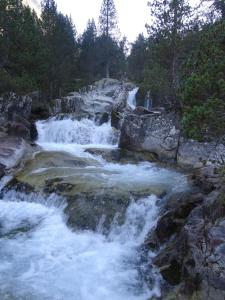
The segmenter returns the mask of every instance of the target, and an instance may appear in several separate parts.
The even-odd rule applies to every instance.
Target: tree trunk
[[[109,71],[109,63],[107,61],[106,66],[106,78],[110,78]]]
[[[106,31],[107,36],[106,41],[107,45],[106,46],[106,53],[107,51],[106,55],[107,59],[106,66],[106,78],[107,78],[111,77],[109,75],[109,1],[107,1],[107,33]]]

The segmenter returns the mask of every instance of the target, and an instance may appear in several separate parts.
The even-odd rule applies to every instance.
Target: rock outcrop
[[[1,175],[3,176],[7,170],[17,167],[23,160],[28,158],[31,157],[32,151],[32,149],[30,145],[25,140],[20,137],[11,137],[7,136],[5,137],[1,137],[0,140],[0,163]]]
[[[121,131],[120,144],[120,148],[126,148],[130,150],[141,151],[148,151],[155,154],[161,161],[170,161],[174,162],[176,158],[178,145],[179,144],[180,130],[175,126],[176,122],[176,118],[175,114],[168,114],[162,115],[157,113],[153,113],[149,112],[149,114],[144,113],[140,115],[140,109],[135,109],[137,110],[125,116]]]
[[[32,139],[35,139],[36,135],[35,126],[30,120],[31,109],[32,105],[32,100],[30,96],[19,96],[14,93],[10,93],[0,97],[0,164],[1,168],[0,177],[1,177],[11,169],[20,165],[23,159],[30,157],[31,151],[32,153],[30,143]]]
[[[181,140],[179,146],[177,156],[177,162],[180,167],[185,168],[197,168],[212,164],[224,164],[225,160],[225,145],[216,142],[208,143],[201,143],[196,141],[190,140]]]
[[[170,286],[166,293],[165,299],[173,299],[188,300],[192,299],[207,300],[225,299],[225,270],[224,266],[225,256],[225,205],[224,171],[220,169],[216,171],[214,167],[206,167],[198,171],[193,177],[195,189],[186,194],[174,195],[167,202],[164,208],[165,211],[159,219],[155,229],[151,234],[146,244],[150,247],[159,249],[154,260],[155,265],[158,267],[162,276]],[[169,289],[171,291],[168,296]]]
[[[187,193],[174,195],[167,200],[155,229],[151,232],[146,243],[147,247],[156,250],[157,255],[153,260],[166,282],[166,289],[163,299],[197,300],[210,300],[225,299],[225,195],[225,173],[224,169],[225,155],[225,145],[217,142],[205,143],[185,139],[182,135],[179,119],[175,114],[157,111],[148,111],[144,109],[136,108],[133,112],[124,113],[120,141],[120,147],[134,151],[153,153],[161,161],[172,163],[184,169],[189,169],[193,174],[193,188]]]
[[[64,114],[73,114],[74,117],[78,119],[84,118],[90,118],[95,120],[101,124],[103,121],[108,121],[114,106],[122,103],[125,107],[128,94],[129,91],[133,89],[134,85],[128,82],[123,82],[118,80],[112,79],[103,79],[89,86],[82,89],[78,92],[73,92],[62,98],[51,101],[49,109],[52,115],[63,113]]]
[[[10,93],[0,97],[0,115],[1,113],[0,122],[0,133],[1,137],[8,136],[20,137],[26,140],[30,140],[33,138],[34,124],[30,121],[30,117],[32,104],[32,100],[30,96],[18,96],[14,93]]]
[[[199,168],[207,165],[216,164],[223,164],[225,161],[225,145],[216,142],[206,143],[201,143],[196,141],[183,139],[180,127],[179,117],[174,114],[176,113],[169,113],[158,111],[153,111],[153,112],[137,107],[134,111],[124,114],[124,118],[121,131],[120,142],[120,147],[123,148],[136,151],[147,151],[153,153],[158,157],[160,161],[176,163],[180,167],[184,169],[190,169]]]

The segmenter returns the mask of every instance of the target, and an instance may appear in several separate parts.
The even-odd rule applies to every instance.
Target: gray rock
[[[176,116],[173,114],[158,114],[137,115],[133,113],[127,115],[124,120],[121,132],[120,143],[120,147],[125,148],[132,150],[139,151],[148,151],[152,153],[155,153],[158,158],[163,161],[175,161],[178,147],[180,134],[180,130],[176,126]]]
[[[191,140],[187,140],[180,144],[177,157],[177,164],[183,168],[198,168],[202,167],[206,165],[215,164],[223,164],[225,160],[225,147],[223,144],[211,143],[200,143],[196,141]]]
[[[154,259],[154,263],[158,266],[163,278],[172,285],[178,286],[178,293],[172,294],[165,299],[208,299],[213,300],[220,299],[224,299],[225,295],[225,199],[224,194],[225,190],[223,185],[218,185],[218,181],[224,181],[223,177],[220,177],[207,166],[199,175],[202,182],[203,172],[208,181],[216,182],[216,189],[212,191],[205,189],[208,195],[199,194],[179,203],[179,199],[173,201],[168,203],[169,211],[162,216],[159,220],[156,229],[156,234],[161,243],[165,243]]]
[[[32,100],[29,96],[19,96],[14,93],[11,93],[7,94],[3,95],[5,96],[0,97],[0,112],[7,120],[14,121],[14,119],[15,115],[19,115],[24,118],[27,119],[29,118],[31,112]]]
[[[29,140],[31,135],[30,134],[30,124],[27,128],[24,124],[17,122],[9,122],[8,125],[8,130],[7,132],[9,136],[12,136],[21,137],[25,139]]]
[[[5,174],[5,165],[1,164],[0,165],[0,178],[2,178]]]
[[[63,113],[64,114],[72,114],[78,119],[85,117],[90,118],[95,120],[101,124],[103,115],[107,114],[110,115],[114,106],[122,103],[125,107],[129,89],[130,91],[133,87],[133,84],[123,82],[118,80],[112,79],[103,79],[89,86],[82,89],[78,92],[73,92],[69,94],[65,97],[51,101],[49,110],[52,115]]]
[[[31,146],[23,139],[19,137],[4,137],[0,138],[0,164],[2,164],[7,168],[5,169],[13,168],[19,165],[22,161],[30,156],[32,152]]]
[[[0,132],[1,132],[0,136],[3,137],[8,135],[11,136],[16,136],[21,137],[25,139],[30,140],[31,136],[31,125],[29,121],[30,115],[31,114],[32,100],[30,96],[19,96],[13,93],[8,93],[1,97],[0,98],[0,111],[1,115],[0,124]]]

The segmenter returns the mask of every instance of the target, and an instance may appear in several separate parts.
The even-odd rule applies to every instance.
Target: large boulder
[[[93,119],[100,123],[101,123],[105,120],[108,120],[111,113],[115,104],[121,103],[126,104],[128,93],[134,86],[132,83],[120,81],[115,79],[110,79],[106,78],[96,82],[92,85],[85,87],[78,92],[73,92],[62,98],[51,101],[49,109],[52,115],[63,113],[64,114],[73,114],[78,120],[84,117]],[[108,116],[107,118],[106,113]]]
[[[180,168],[187,169],[196,169],[211,165],[219,165],[224,164],[225,158],[225,145],[216,141],[214,142],[201,143],[197,141],[184,139],[180,127],[179,117],[174,113],[167,113],[161,110],[150,111],[142,107],[138,107],[133,111],[126,110],[122,117],[118,114],[115,113],[112,117],[112,122],[118,124],[122,120],[122,124],[120,140],[120,147],[126,149],[137,151],[147,151],[155,154],[160,161],[177,163]]]
[[[9,93],[0,97],[0,111],[1,115],[0,122],[0,136],[4,137],[5,136],[11,136],[20,137],[24,139],[29,140],[34,136],[32,132],[35,126],[34,123],[30,122],[30,118],[32,107],[32,98],[29,96],[19,96],[14,93]]]
[[[177,123],[177,119],[176,115],[172,113],[168,114],[162,114],[157,112],[153,113],[149,112],[147,115],[145,111],[141,115],[139,109],[137,114],[134,110],[134,112],[126,115],[122,127],[120,141],[120,148],[126,148],[130,150],[141,151],[148,151],[155,154],[161,161],[175,161],[177,153],[179,143],[180,131],[176,125]]]
[[[10,121],[14,121],[14,118],[18,116],[18,115],[25,119],[28,119],[30,115],[31,111],[32,101],[31,97],[27,96],[19,96],[14,93],[11,92],[0,97],[0,110],[1,116]]]

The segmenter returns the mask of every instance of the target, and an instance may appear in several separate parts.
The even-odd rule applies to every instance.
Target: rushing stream
[[[37,122],[39,137],[37,142],[42,148],[17,176],[21,182],[28,183],[34,187],[34,191],[27,194],[12,190],[3,193],[0,203],[0,300],[146,300],[154,296],[160,296],[160,276],[151,264],[151,258],[155,255],[150,251],[146,254],[142,247],[148,233],[156,223],[158,214],[158,207],[165,194],[186,189],[187,185],[185,176],[172,170],[163,169],[152,163],[144,162],[137,164],[126,162],[120,164],[106,161],[101,156],[87,152],[87,149],[111,150],[117,147],[118,136],[108,123],[97,127],[92,120],[50,119],[52,120]]]

